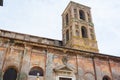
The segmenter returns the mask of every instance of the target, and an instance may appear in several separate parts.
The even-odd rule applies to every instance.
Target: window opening
[[[30,73],[29,71],[29,75],[37,76],[38,73],[40,75],[38,76],[43,76],[43,69],[40,67],[36,67],[38,66],[31,68]]]
[[[80,10],[79,13],[80,19],[85,20],[85,14],[83,10]]]
[[[83,38],[87,38],[88,37],[87,34],[87,30],[83,25],[81,29],[82,35]]]
[[[16,80],[17,76],[17,71],[13,68],[8,68],[5,72],[3,78],[3,80],[9,80],[7,79],[12,80]]]
[[[72,78],[66,78],[60,77],[59,80],[72,80]]]

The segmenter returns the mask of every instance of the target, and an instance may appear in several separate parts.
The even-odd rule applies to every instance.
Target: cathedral
[[[62,14],[62,40],[58,40],[41,37],[20,33],[4,30],[0,30],[0,80],[120,80],[120,57],[108,55],[103,54],[99,53],[99,51],[95,34],[94,24],[92,20],[91,8],[87,6],[86,6],[72,1],[71,0],[65,9]]]

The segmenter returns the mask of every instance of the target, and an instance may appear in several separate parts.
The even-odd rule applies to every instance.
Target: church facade
[[[103,54],[99,53],[97,42],[95,34],[94,25],[92,21],[92,17],[90,9],[90,7],[71,1],[66,8],[62,14],[62,41],[58,40],[51,39],[25,34],[10,31],[4,30],[0,30],[0,80],[120,80],[120,57],[108,55]]]

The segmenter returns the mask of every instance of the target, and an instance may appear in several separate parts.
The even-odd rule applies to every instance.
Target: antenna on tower
[[[0,6],[3,6],[3,0],[0,0]]]

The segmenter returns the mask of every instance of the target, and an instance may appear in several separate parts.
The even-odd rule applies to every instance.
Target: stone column
[[[53,66],[52,68],[53,62],[53,54],[51,53],[47,53],[46,56],[46,73],[45,80],[53,80]]]

